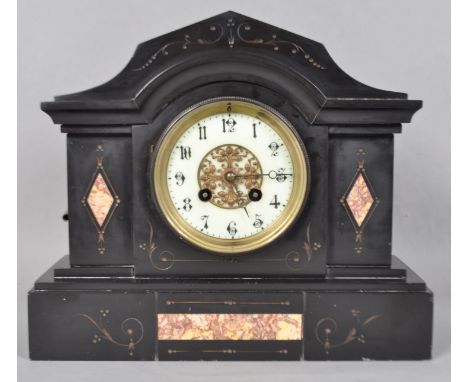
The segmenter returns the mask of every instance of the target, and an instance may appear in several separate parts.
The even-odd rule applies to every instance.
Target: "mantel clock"
[[[392,253],[393,138],[423,104],[402,93],[380,90],[361,84],[342,71],[320,43],[233,12],[228,12],[140,44],[126,67],[106,84],[78,93],[56,97],[40,106],[67,135],[69,252],[36,281],[29,295],[30,355],[32,359],[73,360],[298,360],[425,359],[431,356],[433,295],[422,280]]]

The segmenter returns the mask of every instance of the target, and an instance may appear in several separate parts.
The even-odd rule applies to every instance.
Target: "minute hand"
[[[257,174],[236,175],[234,176],[237,178],[258,177],[263,176],[267,176],[273,179],[277,178],[279,176],[293,176],[293,174],[291,173],[278,173],[275,171],[270,171],[269,173]]]

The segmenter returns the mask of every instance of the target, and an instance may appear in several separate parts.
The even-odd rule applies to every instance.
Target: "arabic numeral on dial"
[[[204,125],[198,125],[199,133],[199,140],[205,140],[207,139],[206,130],[206,126]]]
[[[180,156],[181,160],[187,160],[191,158],[191,148],[188,146],[177,146],[177,147],[180,151]]]
[[[186,198],[182,201],[184,202],[184,206],[182,207],[186,212],[190,212],[191,208],[192,210],[191,200],[190,198]]]
[[[234,237],[238,231],[237,232],[236,223],[235,221],[231,221],[228,225],[227,227],[227,231],[232,238],[234,238]]]
[[[279,144],[275,142],[271,142],[268,147],[270,148],[271,152],[271,156],[278,156],[278,150],[280,146]]]
[[[275,194],[273,199],[272,200],[269,205],[275,206],[274,207],[276,210],[281,203],[278,200],[278,198],[276,194]]]
[[[203,223],[202,231],[203,230],[207,230],[209,226],[208,225],[208,220],[209,216],[207,215],[203,215],[202,214],[201,219]]]
[[[262,219],[261,221],[261,215],[259,214],[255,214],[255,221],[253,222],[253,226],[258,229],[263,229],[263,225],[264,223]]]
[[[228,133],[234,132],[236,131],[235,126],[237,123],[233,118],[229,118],[227,119],[223,118],[222,120],[223,126],[223,133],[229,132]]]
[[[286,180],[288,175],[291,175],[285,173],[285,169],[283,168],[278,169],[276,179],[276,180],[281,183],[285,181]]]
[[[174,177],[176,180],[176,185],[178,186],[182,186],[184,184],[185,178],[184,174],[180,171],[176,173]]]

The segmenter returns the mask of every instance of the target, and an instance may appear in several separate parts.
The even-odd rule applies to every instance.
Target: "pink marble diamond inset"
[[[106,182],[101,173],[98,173],[90,190],[89,194],[87,198],[87,202],[91,211],[95,218],[99,226],[102,227],[111,208],[114,202],[114,198]]]
[[[346,198],[346,202],[356,222],[359,227],[361,226],[375,201],[371,194],[370,190],[364,177],[360,172]]]

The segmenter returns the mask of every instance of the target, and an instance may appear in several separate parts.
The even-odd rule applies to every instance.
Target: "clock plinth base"
[[[134,277],[131,268],[119,268],[119,273],[96,269],[91,272],[85,268],[67,268],[68,257],[64,257],[39,279],[29,294],[29,322],[30,358],[36,360],[312,360],[368,360],[427,359],[431,357],[433,295],[423,281],[395,257],[392,268],[370,277],[371,271],[357,268],[330,268],[326,279],[297,278],[293,279],[186,279],[172,280],[157,278],[143,280]]]

